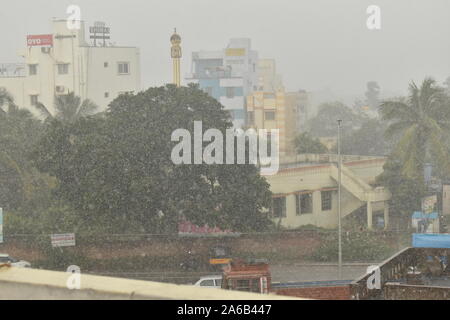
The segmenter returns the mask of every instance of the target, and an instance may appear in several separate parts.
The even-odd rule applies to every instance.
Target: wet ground
[[[291,282],[314,281],[338,280],[338,268],[337,264],[317,263],[319,264],[292,263],[290,264],[285,264],[271,265],[272,282]],[[158,281],[182,284],[191,284],[196,282],[200,277],[214,274],[215,273],[199,272],[163,271],[153,271],[155,272],[131,273],[124,272],[120,273],[97,273],[95,274],[117,277],[122,277],[152,281]],[[342,270],[342,280],[353,280],[366,273],[367,267],[372,264],[366,263],[352,263],[350,264],[344,264]]]

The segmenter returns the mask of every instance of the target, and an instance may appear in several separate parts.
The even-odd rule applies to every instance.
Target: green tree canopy
[[[426,78],[419,88],[413,81],[410,85],[408,97],[383,102],[380,109],[383,120],[389,123],[386,133],[387,138],[396,138],[397,142],[391,156],[402,163],[401,172],[404,176],[422,181],[423,177],[423,169],[426,162],[432,163],[442,175],[450,174],[450,164],[448,143],[450,135],[450,110],[449,97],[445,95],[443,88],[439,87],[433,79]]]
[[[354,113],[349,107],[339,102],[333,102],[329,103],[320,104],[318,114],[308,122],[309,132],[316,137],[328,137],[337,135],[337,121],[338,119],[342,120],[342,133],[344,134],[360,127],[363,121],[366,120],[362,115]]]
[[[341,150],[342,154],[355,155],[380,156],[384,156],[388,154],[390,146],[388,142],[384,138],[384,134],[386,127],[385,123],[380,121],[377,119],[369,119],[363,123],[359,129],[348,132],[342,137],[341,142],[342,143]]]
[[[58,119],[64,122],[74,122],[82,117],[94,114],[98,107],[98,106],[88,99],[82,101],[80,97],[75,95],[74,92],[70,92],[70,93],[62,95],[55,95],[54,107],[56,111],[55,115],[52,114],[46,106],[39,102],[35,106],[45,119],[49,119],[54,118]]]
[[[31,150],[38,140],[42,131],[42,123],[37,119],[27,110],[18,107],[9,93],[5,89],[0,89],[0,194],[0,206],[7,210],[16,209],[27,205],[40,194],[41,191],[48,190],[47,184],[49,181],[34,168],[28,159],[28,152]],[[42,203],[41,198],[38,202]]]
[[[80,217],[88,224],[100,223],[111,232],[176,232],[179,220],[185,218],[196,224],[230,228],[237,231],[262,230],[270,224],[263,209],[270,206],[271,195],[267,183],[254,165],[175,165],[171,160],[171,152],[176,142],[171,142],[171,134],[176,129],[182,128],[193,132],[193,122],[200,119],[203,123],[203,129],[216,128],[223,132],[231,126],[229,116],[221,104],[194,86],[178,88],[172,85],[147,89],[135,95],[130,94],[122,95],[112,102],[104,117],[86,117],[72,123],[62,122],[55,119],[50,122],[46,134],[35,149],[34,158],[40,170],[55,176],[59,180],[58,196],[66,200],[80,212]]]
[[[296,137],[294,142],[297,153],[310,153],[321,154],[328,153],[329,151],[326,146],[321,143],[318,138],[315,138],[311,136],[308,132],[305,132],[300,134]]]

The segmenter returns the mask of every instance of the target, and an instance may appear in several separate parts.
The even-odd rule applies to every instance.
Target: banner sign
[[[53,46],[53,35],[51,34],[47,34],[43,35],[27,35],[27,45],[28,47],[37,46]]]
[[[3,212],[1,207],[0,210],[0,243],[3,243]]]
[[[69,233],[65,234],[55,234],[51,235],[51,241],[52,247],[60,247],[71,246],[75,246],[75,234],[73,233]]]

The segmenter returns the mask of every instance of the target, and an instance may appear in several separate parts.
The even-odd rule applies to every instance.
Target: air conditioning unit
[[[51,47],[41,47],[41,52],[47,54],[49,54],[51,50]]]
[[[60,85],[57,85],[55,89],[56,93],[62,94],[65,93],[65,87]]]

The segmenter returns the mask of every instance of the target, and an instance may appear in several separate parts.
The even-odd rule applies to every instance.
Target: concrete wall
[[[191,286],[115,278],[81,274],[80,289],[69,290],[65,284],[71,274],[63,272],[6,267],[2,266],[0,270],[0,299],[43,299],[47,300],[70,299],[150,299],[155,300],[164,299],[187,300],[234,300],[238,299],[247,300],[288,299],[291,297],[258,294],[218,289],[202,288]]]
[[[297,288],[293,288],[277,289],[276,292],[277,294],[282,295],[292,296],[320,300],[350,300],[350,286],[336,286],[334,287],[315,287]]]

